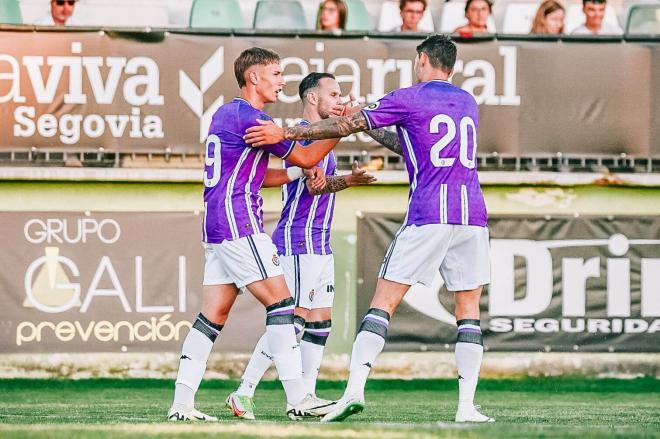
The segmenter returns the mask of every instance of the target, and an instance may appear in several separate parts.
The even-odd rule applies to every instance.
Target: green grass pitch
[[[627,380],[568,378],[482,379],[477,400],[484,412],[496,418],[498,423],[486,425],[457,425],[452,422],[457,392],[455,380],[371,380],[367,386],[365,411],[340,424],[323,425],[313,420],[294,423],[285,418],[283,390],[278,382],[264,382],[257,391],[255,399],[258,422],[236,422],[224,405],[225,396],[236,387],[236,381],[204,381],[197,397],[198,408],[221,419],[218,424],[171,424],[164,421],[173,393],[173,381],[164,380],[129,379],[123,380],[98,379],[74,381],[68,380],[0,380],[0,437],[33,438],[87,438],[100,439],[114,437],[248,438],[269,437],[298,438],[416,438],[437,437],[460,438],[542,438],[660,437],[660,379],[642,378]],[[338,398],[345,383],[322,381],[318,387],[319,397]]]

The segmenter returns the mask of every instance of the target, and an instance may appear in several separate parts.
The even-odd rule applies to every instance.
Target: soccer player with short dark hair
[[[334,295],[334,260],[330,242],[330,235],[336,192],[352,186],[372,183],[375,179],[354,164],[352,174],[337,176],[335,155],[332,151],[316,166],[322,169],[326,179],[325,187],[316,189],[311,187],[308,180],[300,178],[283,186],[282,191],[284,206],[280,219],[273,235],[286,280],[296,304],[294,320],[296,332],[301,339],[302,375],[306,392],[314,397],[316,407],[326,407],[325,415],[331,410],[334,402],[316,398],[316,382],[326,343],[331,331],[331,320]],[[342,114],[344,109],[339,85],[332,74],[314,72],[306,76],[300,83],[299,93],[303,106],[303,119],[299,124],[304,125]],[[255,419],[253,397],[258,384],[272,363],[272,357],[265,334],[258,342],[242,376],[239,388],[227,397],[227,404],[234,416],[246,419]],[[285,160],[286,169],[290,169],[293,165]],[[300,141],[303,146],[309,145],[310,141]]]
[[[183,343],[173,405],[167,417],[173,421],[196,420],[214,421],[218,419],[195,410],[194,397],[203,376],[213,344],[221,331],[239,291],[248,289],[266,308],[266,339],[287,397],[287,415],[293,420],[317,412],[314,400],[305,390],[302,379],[301,356],[293,325],[295,303],[287,287],[276,248],[263,228],[261,188],[263,184],[280,185],[303,176],[300,169],[266,171],[271,153],[303,168],[311,168],[326,156],[337,143],[337,139],[320,141],[304,147],[292,141],[281,141],[261,149],[252,148],[242,139],[246,129],[258,124],[257,120],[273,120],[262,111],[265,104],[275,102],[284,85],[279,55],[267,49],[253,47],[242,52],[234,64],[235,76],[241,90],[240,96],[221,106],[213,116],[209,131],[204,172],[204,199],[203,240],[206,260],[204,274],[201,311]]]
[[[340,421],[364,409],[364,389],[371,367],[384,346],[390,318],[411,286],[419,282],[429,286],[439,269],[448,290],[455,293],[457,326],[456,361],[459,377],[459,400],[455,420],[459,422],[494,422],[492,418],[479,413],[473,401],[483,354],[483,342],[480,326],[479,301],[483,286],[490,282],[489,240],[486,208],[477,173],[478,106],[472,95],[447,81],[452,75],[457,52],[455,44],[446,36],[434,34],[418,46],[414,69],[418,84],[391,92],[375,103],[352,115],[318,122],[310,125],[282,129],[271,123],[248,129],[246,140],[255,146],[275,144],[285,139],[312,139],[333,138],[392,125],[396,126],[397,132],[381,131],[369,133],[392,150],[403,154],[410,180],[409,204],[403,225],[396,234],[385,256],[370,309],[364,317],[353,346],[348,384],[345,392],[334,410],[323,418],[324,422]]]

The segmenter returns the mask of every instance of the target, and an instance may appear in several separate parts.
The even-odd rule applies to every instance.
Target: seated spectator
[[[79,25],[78,21],[73,16],[77,0],[51,0],[50,4],[51,10],[50,14],[34,22],[35,25],[50,26],[75,26]]]
[[[534,19],[531,31],[532,34],[563,34],[564,25],[565,9],[557,0],[545,0],[538,9]]]
[[[341,30],[345,29],[347,10],[346,4],[341,0],[325,0],[320,4],[316,29],[318,30],[329,31]]]
[[[608,24],[603,21],[605,15],[606,5],[606,0],[583,0],[583,12],[585,16],[585,23],[580,26],[573,31],[572,34],[577,35],[619,35],[623,33],[621,28],[617,25]]]
[[[402,21],[402,25],[392,30],[392,31],[411,32],[419,32],[418,25],[427,7],[427,0],[400,0],[399,8]]]
[[[458,33],[462,36],[470,36],[477,34],[489,33],[487,26],[488,19],[492,12],[492,0],[467,0],[465,8],[465,16],[469,22],[465,25],[457,28],[453,32]]]

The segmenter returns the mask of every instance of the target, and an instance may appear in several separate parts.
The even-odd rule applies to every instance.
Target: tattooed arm
[[[366,131],[369,127],[368,121],[362,112],[358,112],[349,116],[345,116],[337,118],[330,118],[305,126],[295,126],[284,129],[284,134],[285,138],[290,140],[311,139],[323,139],[344,137],[357,132]]]
[[[271,121],[258,121],[259,125],[248,128],[244,137],[245,141],[253,146],[258,147],[265,145],[276,144],[285,140],[337,139],[357,132],[366,131],[369,127],[367,119],[360,111],[352,115],[325,119],[309,125],[284,128],[279,127]]]
[[[391,151],[399,155],[403,155],[401,145],[397,133],[381,128],[382,129],[368,130],[365,132],[376,141]]]
[[[339,176],[327,176],[325,186],[320,188],[313,188],[308,182],[307,187],[310,194],[315,195],[338,192],[352,186],[365,185],[375,182],[376,178],[359,167],[357,161],[352,164],[352,170],[351,174]]]

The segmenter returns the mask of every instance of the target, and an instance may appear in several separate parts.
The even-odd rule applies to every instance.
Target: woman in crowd
[[[332,31],[341,29],[345,29],[347,13],[347,8],[345,3],[341,0],[324,0],[319,6],[319,10],[316,29],[326,31]]]
[[[488,19],[492,12],[492,0],[467,0],[465,7],[465,16],[468,21],[468,23],[454,30],[455,33],[458,33],[462,36],[470,36],[477,34],[489,33],[487,26]]]
[[[532,34],[562,34],[564,26],[565,9],[557,0],[545,0],[539,7],[534,19],[531,31]]]

